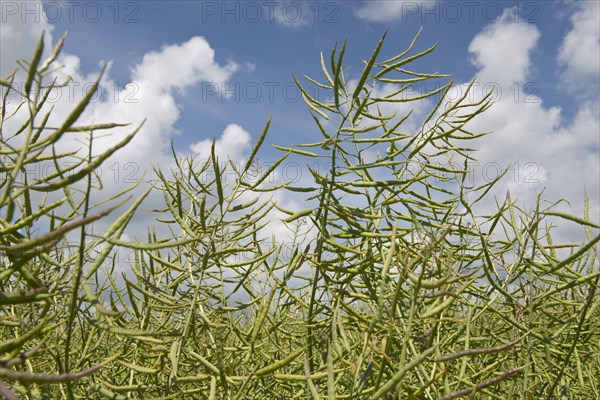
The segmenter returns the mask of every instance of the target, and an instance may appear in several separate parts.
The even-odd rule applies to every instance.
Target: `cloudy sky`
[[[292,74],[321,79],[320,53],[328,54],[335,45],[347,38],[346,62],[359,74],[362,60],[369,57],[382,34],[388,29],[383,58],[403,51],[422,26],[423,30],[416,47],[420,52],[440,40],[437,50],[414,66],[422,72],[451,73],[459,86],[476,78],[475,95],[480,96],[493,87],[496,104],[472,124],[474,130],[495,132],[478,142],[480,166],[474,173],[479,181],[493,178],[498,168],[514,167],[494,193],[503,198],[506,190],[530,207],[540,190],[550,202],[563,198],[571,199],[571,212],[581,214],[585,186],[590,196],[594,220],[600,218],[600,129],[599,116],[600,10],[598,1],[311,1],[54,1],[32,2],[1,0],[0,75],[5,76],[17,67],[16,59],[30,59],[43,30],[48,48],[68,31],[58,76],[71,76],[74,83],[53,99],[56,120],[66,115],[105,63],[109,64],[101,92],[84,116],[85,122],[147,122],[132,143],[110,162],[103,174],[111,177],[108,190],[114,192],[136,180],[153,165],[171,165],[170,142],[180,154],[206,153],[212,139],[217,139],[217,152],[243,162],[271,113],[274,119],[259,160],[265,165],[277,159],[280,153],[271,146],[315,142],[321,138],[294,86]],[[293,165],[278,171],[279,179],[297,180],[309,177]],[[293,197],[279,199],[286,205],[302,207]],[[428,112],[427,104],[415,104],[415,114]],[[417,91],[431,90],[435,87],[420,86]],[[98,148],[111,146],[110,139]]]

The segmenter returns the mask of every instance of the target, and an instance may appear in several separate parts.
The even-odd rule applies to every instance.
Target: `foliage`
[[[43,39],[30,63],[22,65],[27,77],[22,92],[15,83],[15,72],[4,79],[0,126],[0,225],[0,392],[7,398],[175,398],[288,399],[295,398],[360,399],[549,398],[588,399],[599,397],[600,349],[598,226],[585,216],[574,217],[541,206],[527,213],[508,196],[490,215],[476,215],[474,210],[496,181],[474,188],[466,179],[472,152],[463,143],[482,135],[467,131],[467,123],[491,106],[489,95],[472,103],[465,96],[442,111],[443,97],[453,84],[451,80],[422,96],[404,96],[412,83],[445,80],[448,75],[411,72],[408,65],[432,52],[436,46],[415,54],[416,37],[406,51],[381,62],[382,38],[357,78],[344,65],[345,44],[321,60],[324,82],[307,79],[329,93],[326,100],[315,99],[296,81],[322,141],[286,149],[272,168],[257,176],[252,168],[269,128],[269,121],[243,168],[217,158],[214,145],[209,160],[175,157],[177,168],[169,173],[157,169],[154,184],[135,200],[123,199],[133,187],[97,204],[90,204],[95,169],[132,139],[141,126],[104,153],[93,157],[94,133],[119,126],[114,124],[75,126],[102,77],[58,129],[46,126],[50,114],[40,113],[56,80],[45,86],[63,41],[42,64]],[[313,186],[265,186],[266,177],[291,154],[327,165],[327,172],[312,170]],[[163,194],[165,209],[155,210],[157,223],[144,242],[121,240],[123,232],[144,199],[153,191]],[[275,208],[289,215],[284,221],[294,233],[292,257],[284,257],[282,244],[272,243],[268,224]],[[406,127],[409,115],[384,114],[391,105],[425,100],[435,104],[413,133]],[[588,239],[582,244],[554,244],[548,219],[582,226]],[[302,211],[286,210],[263,195],[287,190],[306,196],[311,208]],[[87,157],[56,151],[65,135],[87,135]],[[130,205],[102,234],[92,233],[93,223],[126,202]],[[7,132],[2,126],[24,106],[29,118],[16,132]],[[128,271],[115,269],[117,252],[127,248],[135,254]],[[29,167],[52,161],[55,169],[45,176],[28,176]],[[437,160],[463,161],[465,168],[441,167]],[[235,183],[222,179],[225,168],[236,173]],[[155,230],[171,232],[169,240],[158,239]],[[396,88],[388,94],[380,95],[381,84]],[[24,101],[10,104],[19,95]]]

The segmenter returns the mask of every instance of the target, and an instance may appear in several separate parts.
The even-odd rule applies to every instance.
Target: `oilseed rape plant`
[[[587,215],[566,215],[539,199],[537,208],[527,211],[507,194],[493,212],[479,213],[478,206],[501,176],[479,187],[468,181],[468,162],[476,157],[468,142],[488,134],[470,131],[467,124],[494,104],[489,94],[473,100],[465,94],[451,103],[443,101],[454,83],[447,74],[415,72],[411,65],[435,50],[435,46],[419,51],[418,34],[407,49],[386,60],[381,57],[385,34],[360,69],[345,65],[346,41],[321,57],[322,77],[294,79],[321,140],[291,147],[277,146],[281,157],[265,171],[254,168],[269,130],[269,119],[244,164],[218,158],[214,142],[208,158],[174,156],[174,171],[155,169],[151,178],[94,204],[91,194],[101,188],[94,171],[144,130],[143,120],[101,153],[92,150],[97,137],[123,125],[102,121],[92,125],[77,124],[102,80],[102,74],[60,126],[48,126],[51,111],[44,107],[52,88],[64,84],[52,79],[63,37],[45,61],[43,38],[22,70],[3,77],[0,128],[0,392],[7,399],[443,399],[598,399],[600,394],[599,225]],[[155,209],[155,224],[144,238],[129,239],[123,232],[151,192],[164,197],[164,208]],[[328,166],[325,170],[310,169],[310,183],[271,183],[267,178],[291,156],[313,166],[315,159]],[[283,245],[269,245],[271,217],[276,210],[286,216],[282,220],[294,233],[289,256],[283,257]],[[311,208],[289,211],[268,196],[284,192],[303,197]],[[554,243],[555,225],[576,227],[582,234],[582,243]],[[431,108],[412,130],[406,125],[412,114],[398,111],[423,100]],[[405,95],[412,82],[443,82],[430,92]],[[78,151],[61,151],[60,143],[76,135],[83,148]],[[116,252],[125,249],[133,254],[124,270],[116,267]],[[326,95],[318,99],[305,90],[306,83],[317,85]],[[25,123],[10,131],[8,121],[25,113]],[[47,174],[30,176],[27,171],[43,163]],[[458,167],[441,168],[439,160],[458,160]],[[106,230],[93,229],[105,220]],[[394,89],[381,95],[381,86]]]

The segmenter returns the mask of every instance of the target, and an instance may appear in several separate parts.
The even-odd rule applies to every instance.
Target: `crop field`
[[[322,139],[316,143],[278,148],[282,155],[270,168],[257,174],[254,167],[269,131],[270,118],[243,166],[218,157],[213,144],[209,158],[173,156],[174,170],[155,169],[153,177],[96,204],[89,199],[98,186],[94,171],[145,129],[141,121],[99,156],[91,150],[96,139],[119,125],[104,121],[88,126],[77,125],[103,76],[60,126],[47,126],[49,111],[44,106],[51,87],[62,83],[49,80],[63,43],[62,38],[47,61],[43,59],[43,39],[29,62],[22,64],[26,85],[15,85],[15,74],[3,77],[0,124],[0,392],[6,399],[400,399],[404,400],[499,399],[600,399],[600,293],[599,225],[588,215],[565,215],[539,196],[537,208],[528,211],[508,194],[491,213],[477,207],[499,179],[474,187],[466,178],[473,155],[468,143],[487,134],[469,131],[467,124],[494,105],[490,95],[472,101],[465,95],[444,109],[441,98],[455,83],[444,74],[415,72],[411,65],[436,49],[418,50],[418,34],[408,48],[388,60],[380,56],[385,34],[351,82],[346,75],[345,42],[315,61],[322,65],[322,77],[296,77],[307,111]],[[441,95],[416,131],[404,129],[405,115],[385,114],[394,96],[376,97],[377,85],[396,85],[398,94],[414,81],[443,81],[436,90],[401,101],[410,103]],[[267,177],[291,156],[309,166],[317,160],[328,165],[327,171],[311,169],[311,185],[269,185]],[[131,239],[123,233],[150,193],[159,193],[165,199],[145,237]],[[277,211],[293,234],[285,248],[271,233],[269,223]],[[307,202],[307,209],[287,210],[275,200],[278,191],[290,191]],[[553,234],[561,226],[580,233],[581,243],[556,243]],[[19,111],[27,113],[28,121],[15,132],[2,126]],[[60,153],[58,143],[77,137],[83,151]],[[308,81],[328,92],[327,100],[313,98],[303,87]],[[28,176],[32,165],[55,162],[45,176]],[[456,160],[457,168],[443,169],[436,160]],[[132,255],[124,267],[116,255],[125,251]],[[94,229],[99,221],[110,221],[106,230]]]

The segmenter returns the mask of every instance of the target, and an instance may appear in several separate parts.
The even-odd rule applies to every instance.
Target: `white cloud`
[[[93,193],[92,203],[114,195],[139,180],[145,171],[145,181],[153,176],[152,166],[159,166],[166,170],[173,162],[170,152],[170,141],[181,112],[175,91],[183,91],[202,81],[214,82],[219,86],[230,78],[238,67],[233,61],[222,65],[215,60],[215,51],[203,37],[193,37],[184,43],[168,45],[144,55],[140,63],[131,69],[130,85],[115,91],[116,84],[110,77],[110,61],[101,85],[104,90],[88,107],[76,124],[81,125],[112,122],[133,124],[129,127],[112,129],[109,136],[106,131],[97,132],[97,136],[104,136],[94,141],[93,151],[96,155],[113,146],[136,126],[146,118],[146,123],[129,144],[106,161],[98,171],[104,188]],[[60,83],[70,76],[73,83],[69,87],[59,90],[53,100],[48,102],[41,111],[41,115],[54,108],[47,126],[59,126],[85,95],[84,87],[97,80],[99,69],[87,75],[81,72],[79,57],[68,53],[69,41],[67,36],[65,47],[56,64],[64,67],[54,73]],[[31,59],[42,30],[46,30],[46,56],[52,50],[53,36],[53,27],[45,22],[45,18],[22,20],[18,14],[2,23],[2,68],[12,70],[15,57]],[[147,226],[153,223],[149,208],[161,208],[162,195],[157,191],[148,197],[127,231],[131,236],[143,237]],[[68,134],[58,143],[57,152],[80,148],[82,157],[86,151],[83,144],[87,135]],[[9,132],[22,124],[26,115],[26,107],[22,109],[4,125],[4,131]],[[239,146],[235,148],[240,155],[244,150],[240,142],[235,142],[235,136],[228,128],[223,142],[226,147],[232,145],[227,140],[232,140]],[[109,222],[110,217],[96,224],[98,232]],[[11,106],[15,107],[21,99],[14,96]],[[210,132],[202,132],[209,136],[216,136]]]
[[[243,161],[249,148],[251,137],[249,133],[240,126],[235,124],[231,124],[226,127],[221,136],[215,143],[215,153],[221,162],[226,162],[228,157],[235,162],[239,162]],[[195,142],[190,145],[190,150],[194,153],[198,155],[201,161],[208,160],[211,156],[211,152],[212,140],[206,139],[204,140]]]
[[[28,60],[32,58],[38,42],[43,32],[45,31],[45,55],[49,54],[52,40],[52,34],[54,27],[41,18],[38,23],[33,23],[34,19],[31,15],[27,18],[23,18],[20,12],[10,15],[7,8],[3,8],[2,22],[0,24],[0,43],[1,53],[0,60],[0,77],[4,77],[10,73],[18,67],[16,61],[21,59]],[[18,11],[19,5],[15,4]]]
[[[180,107],[175,97],[175,91],[182,91],[204,81],[215,83],[220,87],[239,67],[231,61],[222,66],[215,59],[215,52],[204,37],[192,37],[187,42],[163,46],[159,51],[151,51],[144,55],[140,63],[132,68],[130,82],[115,92],[116,84],[110,78],[110,62],[101,84],[104,91],[92,102],[77,122],[78,125],[109,122],[130,123],[134,126],[147,119],[144,126],[129,145],[106,162],[135,163],[140,172],[149,168],[151,164],[170,163],[169,149],[170,140],[180,115]],[[42,31],[46,30],[46,53],[51,52],[53,39],[53,27],[40,17],[36,23],[33,18],[23,19],[17,14],[8,17],[2,25],[2,69],[13,70],[14,57],[30,59]],[[96,80],[99,70],[86,75],[81,72],[79,57],[68,53],[68,36],[65,47],[55,64],[64,66],[54,73],[60,83],[70,76],[72,83],[69,87],[57,90],[53,101],[48,102],[42,113],[54,107],[48,126],[58,126],[84,96],[86,87]],[[111,138],[98,140],[94,145],[95,155],[107,149],[133,128],[132,127],[113,129]],[[60,143],[68,149],[82,146],[76,135],[70,135]],[[8,123],[7,127],[19,125],[18,116]]]
[[[117,102],[108,100],[94,105],[90,119],[99,122],[113,121],[138,123],[147,118],[146,124],[128,147],[121,152],[120,156],[145,166],[150,163],[168,162],[170,155],[165,159],[171,137],[174,132],[174,127],[180,115],[180,108],[174,96],[174,90],[183,90],[203,81],[214,82],[220,85],[230,77],[237,68],[233,62],[221,67],[214,59],[214,51],[203,37],[194,37],[183,43],[165,46],[160,50],[147,53],[139,64],[132,69],[131,85],[120,91]]]
[[[509,86],[514,83],[525,81],[531,70],[531,61],[530,54],[537,44],[540,34],[537,28],[533,25],[511,21],[512,12],[509,8],[503,14],[499,21],[486,26],[483,31],[476,36],[470,44],[468,50],[473,54],[472,63],[479,68],[478,77],[481,81],[498,83],[503,86]]]
[[[579,89],[589,87],[590,80],[595,81],[595,95],[597,95],[598,85],[598,77],[600,69],[600,3],[595,1],[584,1],[578,2],[576,10],[571,17],[572,28],[565,36],[559,51],[558,58],[560,64],[565,67],[561,76],[563,82],[572,87]]]
[[[413,14],[421,7],[427,7],[428,4],[432,4],[436,2],[436,0],[426,0],[417,2],[406,0],[368,0],[363,3],[361,7],[355,11],[355,16],[359,18],[372,22],[388,22],[393,21],[408,14]]]
[[[477,100],[483,96],[482,87],[491,82],[497,83],[498,90],[496,103],[488,110],[469,123],[467,129],[474,132],[494,132],[475,142],[479,149],[475,155],[480,164],[474,168],[475,182],[482,183],[496,177],[496,165],[504,169],[517,162],[490,194],[496,195],[501,202],[509,189],[513,200],[518,197],[519,203],[530,210],[535,207],[537,194],[544,189],[543,199],[553,202],[565,198],[570,200],[572,208],[564,210],[581,216],[583,211],[583,200],[584,186],[589,191],[591,205],[591,218],[599,220],[600,182],[600,138],[598,134],[600,127],[599,103],[595,101],[582,104],[572,120],[565,120],[560,107],[545,107],[542,98],[530,95],[526,97],[522,85],[515,87],[514,82],[523,82],[530,74],[532,66],[531,57],[540,35],[535,26],[502,18],[501,22],[487,27],[473,39],[469,48],[479,69],[476,75],[479,85],[470,99]],[[559,237],[564,240],[573,239],[573,232],[562,228]],[[488,209],[495,208],[491,202],[481,206]]]
[[[181,44],[165,46],[159,51],[152,51],[144,55],[141,63],[134,68],[132,76],[134,82],[139,82],[147,86],[152,86],[161,91],[176,89],[182,89],[203,81],[222,83],[228,79],[237,69],[237,65],[231,61],[226,66],[221,66],[215,62],[215,52],[204,38],[196,36]]]
[[[146,118],[146,123],[130,143],[105,162],[99,171],[104,189],[93,192],[92,203],[123,190],[142,177],[142,173],[146,171],[145,180],[153,177],[152,166],[159,166],[165,172],[174,166],[170,150],[170,141],[181,112],[175,92],[185,90],[202,81],[214,83],[220,88],[239,67],[235,62],[220,64],[215,59],[215,51],[203,37],[194,37],[182,43],[166,45],[160,49],[146,53],[138,64],[131,68],[130,85],[116,92],[111,88],[115,85],[110,76],[110,61],[102,81],[103,95],[90,104],[84,115],[77,121],[77,125],[112,122],[133,123],[130,127],[112,129],[109,135],[95,140],[93,149],[95,154],[99,154],[119,141],[136,125]],[[78,56],[68,53],[68,37],[64,50],[56,63],[64,66],[55,73],[60,83],[70,76],[77,85],[59,91],[60,96],[42,111],[54,107],[48,126],[59,126],[84,95],[83,86],[94,81],[98,77],[99,70],[85,76],[80,69],[81,61]],[[2,63],[14,57],[30,59],[42,30],[46,29],[47,53],[52,49],[52,27],[43,22],[31,25],[22,25],[17,17],[1,27],[8,35],[2,37]],[[248,156],[252,136],[240,125],[228,124],[219,137],[218,132],[199,132],[206,137],[217,137],[215,149],[222,165],[229,158],[242,164]],[[144,238],[148,226],[155,226],[159,237],[170,234],[166,229],[156,225],[153,213],[148,210],[164,208],[162,193],[155,190],[145,200],[126,230],[127,236]],[[288,216],[274,209],[269,215],[269,226],[261,233],[266,238],[272,235],[279,244],[292,241],[289,230],[279,219]],[[211,139],[197,141],[190,145],[190,152],[181,155],[197,155],[203,161],[210,156]],[[281,206],[293,209],[301,209],[301,205],[281,191],[269,194],[254,194],[265,199],[272,195]],[[82,135],[68,135],[59,144],[58,151],[82,147]],[[10,120],[3,128],[8,131],[21,125],[25,114]],[[94,231],[99,234],[110,222],[111,216],[95,224]],[[8,39],[18,30],[32,33],[12,42]],[[247,201],[254,195],[249,191],[238,200]],[[233,181],[232,174],[225,177]],[[275,183],[271,180],[264,185]]]

